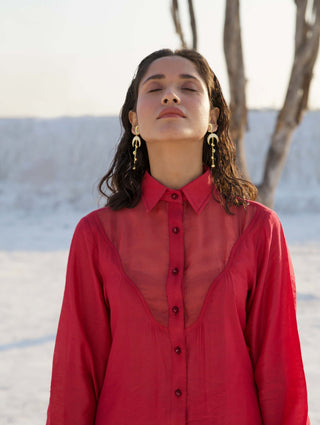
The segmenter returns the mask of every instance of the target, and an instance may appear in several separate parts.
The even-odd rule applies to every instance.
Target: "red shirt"
[[[250,202],[248,208],[232,207],[233,215],[227,214],[222,205],[211,196],[213,187],[208,169],[204,174],[179,190],[168,189],[146,173],[143,182],[142,199],[135,208],[116,211],[106,208],[92,212],[81,220],[75,231],[70,251],[65,291],[54,353],[52,380],[47,425],[304,425],[308,424],[306,386],[296,322],[294,275],[287,247],[279,219],[274,212],[255,202]]]

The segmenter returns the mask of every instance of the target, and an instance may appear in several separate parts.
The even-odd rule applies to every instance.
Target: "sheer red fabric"
[[[169,189],[145,173],[142,199],[136,207],[115,212],[108,208],[97,210],[82,219],[76,229],[70,250],[65,291],[55,347],[47,425],[215,425],[304,425],[308,424],[306,387],[296,322],[294,274],[281,225],[275,213],[255,202],[250,202],[247,208],[234,207],[230,216],[217,200],[218,195],[208,171],[178,191]]]

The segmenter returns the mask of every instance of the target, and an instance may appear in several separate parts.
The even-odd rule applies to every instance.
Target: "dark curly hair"
[[[125,207],[132,208],[137,205],[141,197],[141,184],[145,172],[150,170],[147,148],[146,143],[141,136],[141,145],[137,155],[136,169],[132,170],[133,164],[131,124],[129,120],[129,110],[135,111],[138,95],[139,84],[146,73],[151,63],[157,59],[170,56],[179,56],[189,60],[193,63],[206,85],[210,101],[211,108],[218,107],[220,111],[217,123],[218,127],[216,133],[220,139],[215,148],[215,167],[211,171],[214,183],[220,194],[220,200],[228,213],[232,205],[246,205],[248,200],[254,200],[257,196],[257,188],[250,182],[241,178],[235,163],[235,147],[230,137],[229,131],[230,119],[230,112],[221,90],[218,80],[203,56],[194,50],[185,49],[177,50],[163,49],[152,53],[142,60],[130,85],[121,112],[122,125],[124,130],[115,155],[108,171],[102,178],[98,186],[100,194],[108,199],[106,205],[115,211]],[[211,163],[211,149],[206,140],[208,133],[204,136],[203,151],[203,163],[210,167]]]

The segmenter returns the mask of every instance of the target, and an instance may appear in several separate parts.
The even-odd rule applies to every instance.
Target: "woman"
[[[229,112],[217,79],[203,57],[194,51],[160,50],[143,59],[128,90],[122,113],[124,132],[110,170],[101,180],[100,189],[104,195],[106,184],[109,190],[106,207],[93,212],[81,220],[76,229],[70,251],[65,292],[54,354],[51,394],[47,425],[214,425],[303,425],[308,424],[306,387],[295,314],[295,287],[292,266],[281,226],[275,213],[255,202],[256,190],[252,184],[239,178],[235,165],[234,148],[229,136]]]

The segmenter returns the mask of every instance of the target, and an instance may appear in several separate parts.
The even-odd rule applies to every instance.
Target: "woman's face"
[[[202,141],[210,122],[213,124],[213,130],[217,130],[217,121],[219,113],[219,108],[210,109],[210,103],[206,85],[192,62],[182,57],[176,56],[171,56],[158,59],[151,63],[139,86],[136,111],[130,111],[129,116],[133,133],[136,125],[138,125],[140,134],[147,143],[151,143],[159,141]]]

